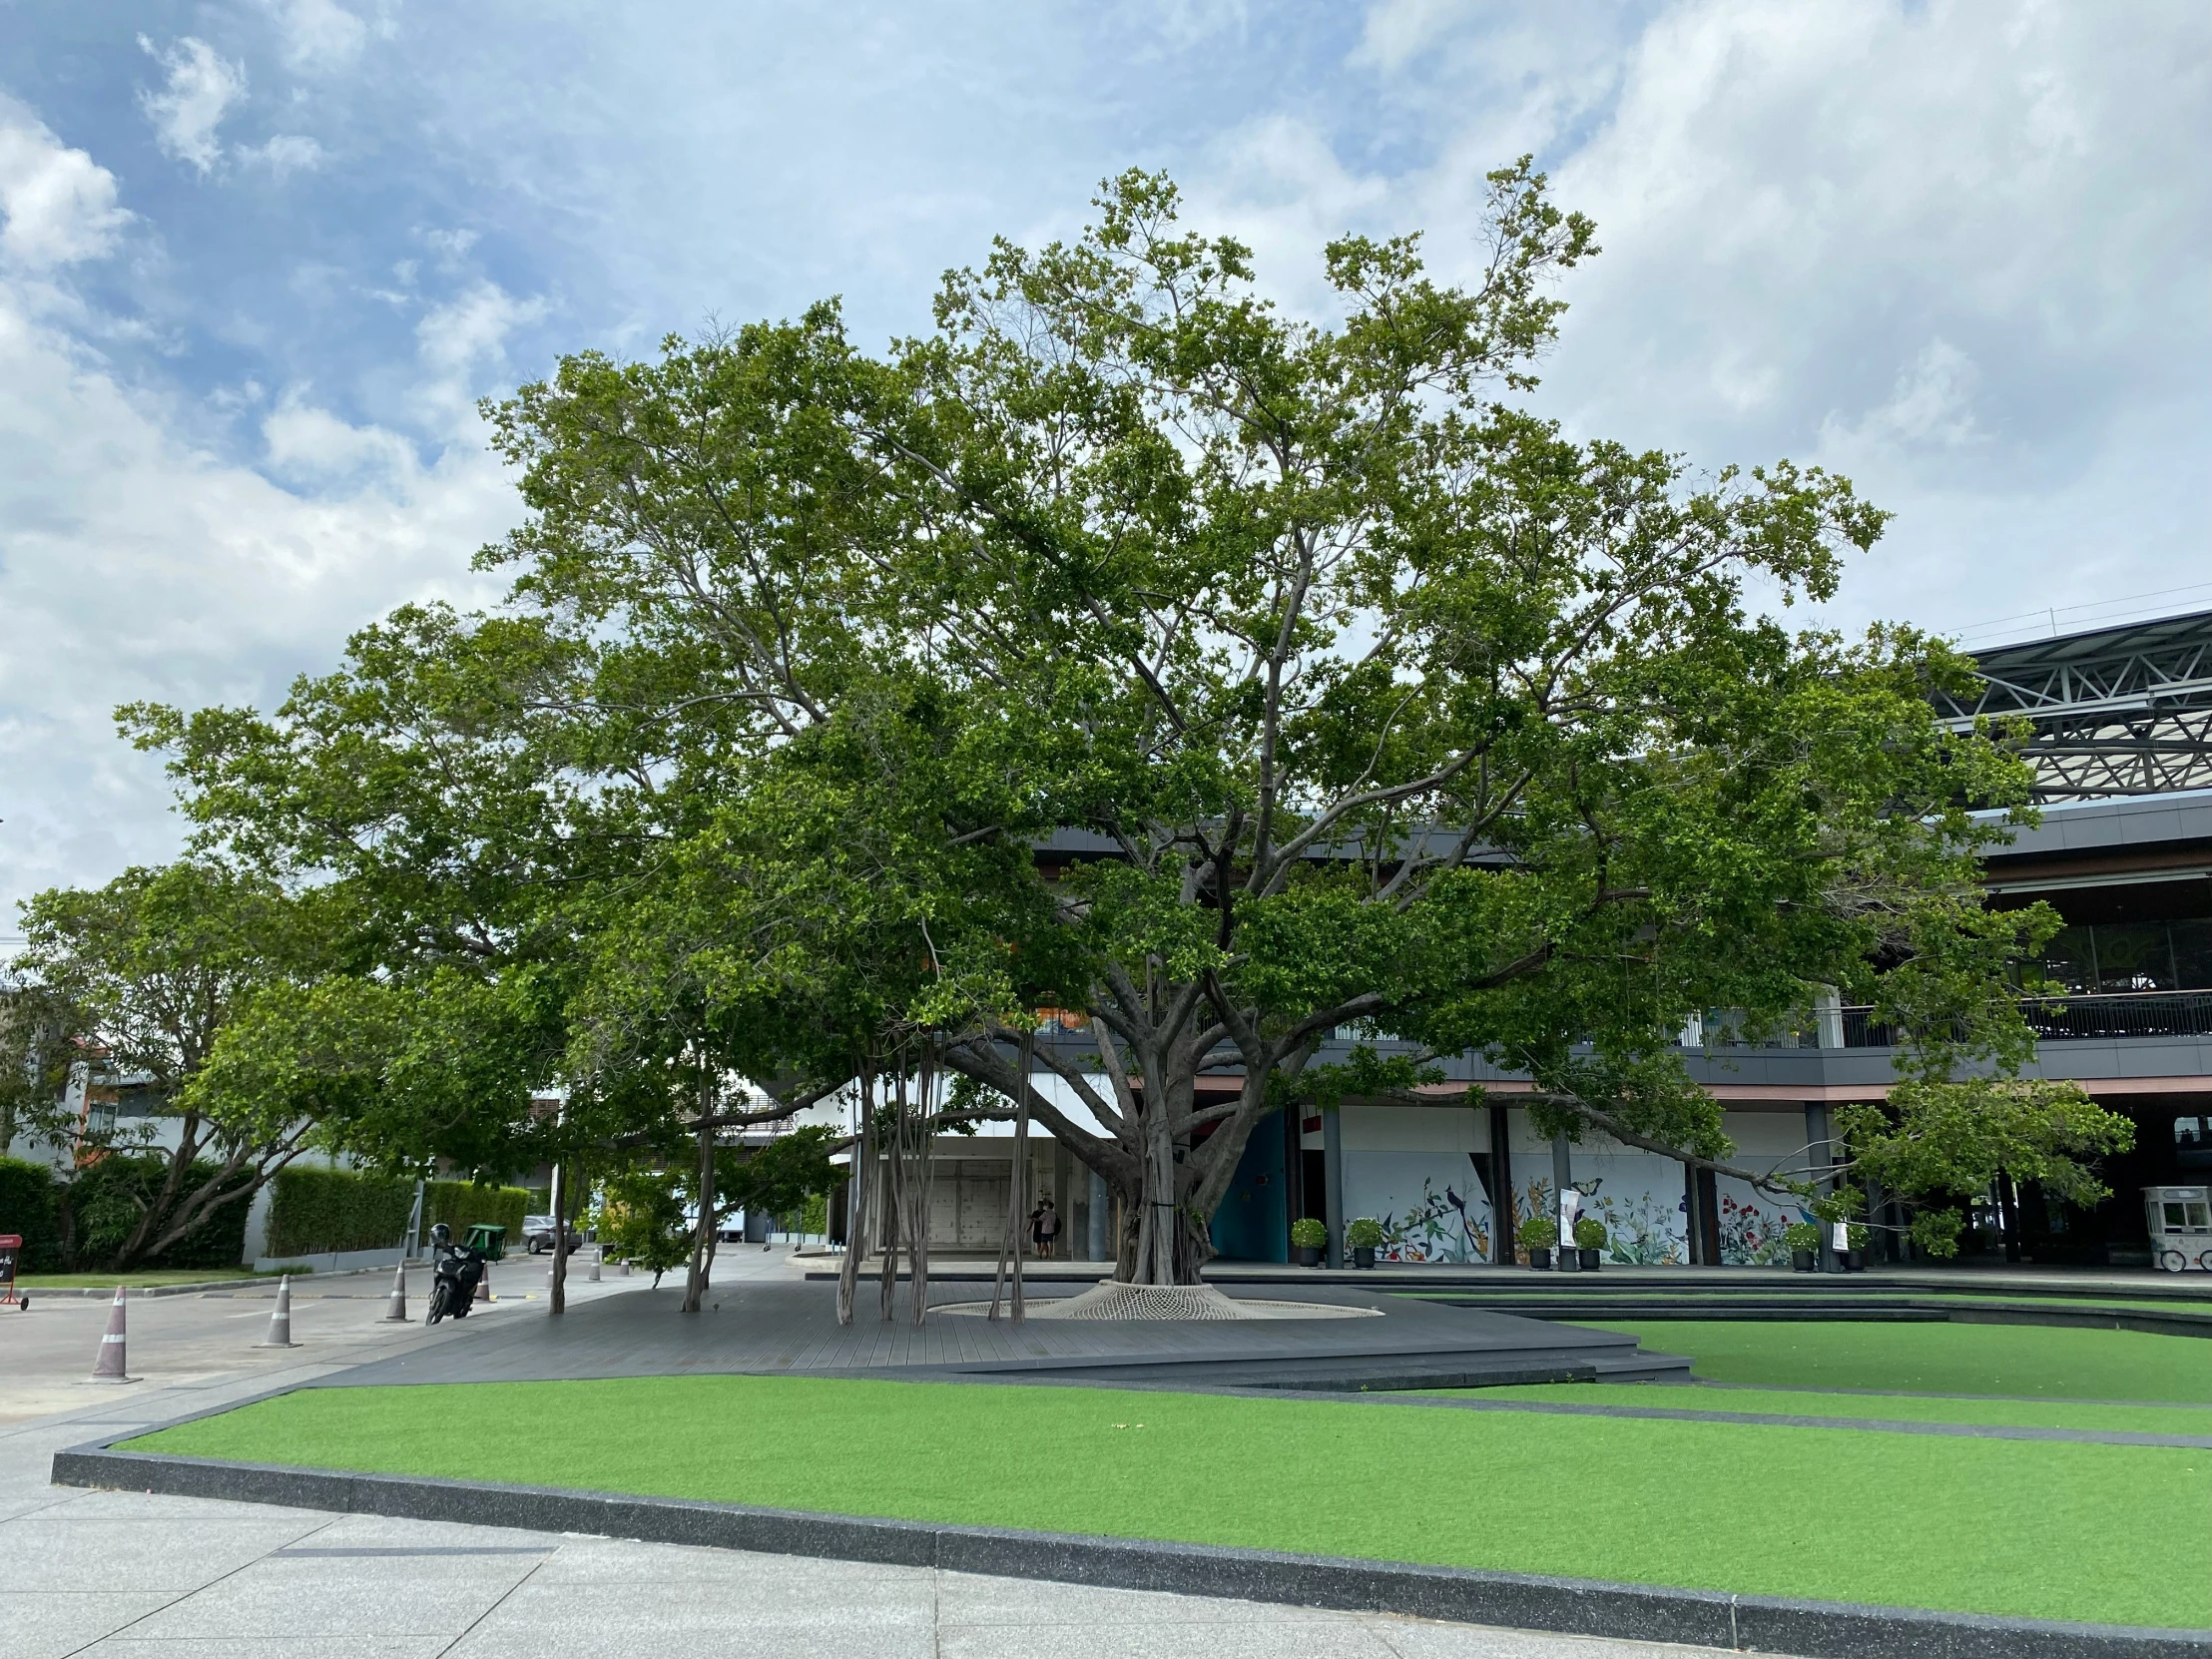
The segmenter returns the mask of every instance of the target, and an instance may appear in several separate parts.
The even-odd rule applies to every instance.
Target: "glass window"
[[[2166,1231],[2180,1231],[2186,1226],[2184,1207],[2180,1202],[2167,1202],[2163,1204],[2164,1227]]]
[[[2188,1227],[2194,1231],[2212,1230],[2212,1214],[2208,1214],[2208,1205],[2193,1202],[2186,1205]]]
[[[2176,1117],[2174,1124],[2174,1139],[2177,1146],[2194,1147],[2202,1144],[2204,1137],[2204,1121],[2197,1117]]]
[[[2085,994],[2095,989],[2096,979],[2089,927],[2084,926],[2062,928],[2045,944],[2039,964],[2045,991],[2052,994]]]
[[[2096,926],[2093,930],[2099,990],[2108,994],[2172,989],[2173,965],[2165,923],[2127,923]]]
[[[2177,984],[2180,989],[2212,988],[2212,919],[2185,919],[2171,922],[2169,928],[2176,969]]]

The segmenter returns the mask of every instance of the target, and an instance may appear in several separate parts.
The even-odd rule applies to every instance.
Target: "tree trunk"
[[[871,1077],[864,1067],[857,1083],[859,1124],[853,1143],[851,1175],[847,1187],[847,1202],[845,1254],[840,1266],[836,1307],[839,1326],[849,1326],[853,1319],[859,1263],[867,1247],[869,1232],[868,1206],[873,1194],[872,1166],[874,1142]]]
[[[918,1096],[915,1112],[915,1130],[912,1220],[909,1231],[911,1318],[916,1327],[925,1324],[927,1313],[930,1212],[933,1194],[934,1156],[932,1125],[940,1073],[933,1053],[925,1055],[918,1083]]]
[[[1026,1033],[1017,1051],[1019,1068],[1025,1085],[1016,1097],[1012,1158],[1010,1166],[1008,1218],[988,1317],[994,1321],[998,1316],[1001,1294],[1011,1265],[1011,1322],[1018,1327],[1025,1321],[1021,1231],[1026,1222],[1024,1203],[1027,1172],[1028,1080],[1032,1073],[1031,1039]]]
[[[681,1311],[687,1313],[700,1312],[710,1272],[715,1240],[715,1132],[709,1122],[711,1111],[703,1090],[700,1127],[697,1132],[699,1180],[698,1185],[698,1210],[693,1248]]]
[[[1198,1076],[1209,1055],[1232,1039],[1223,1025],[1194,1025],[1195,988],[1154,985],[1144,992],[1123,981],[1094,993],[1116,1009],[1112,1022],[1094,1013],[1093,1028],[1110,1092],[1104,1094],[1066,1061],[1043,1055],[1044,1069],[1066,1084],[1109,1133],[1102,1137],[1076,1124],[1033,1084],[1023,1063],[1030,1049],[1023,1033],[1007,1031],[952,1046],[946,1058],[954,1068],[1016,1101],[1104,1182],[1116,1202],[1116,1280],[1139,1285],[1197,1284],[1213,1252],[1209,1224],[1253,1129],[1266,1114],[1269,1076],[1302,1070],[1313,1049],[1311,1038],[1287,1049],[1246,1029],[1234,1046],[1242,1050],[1246,1074],[1240,1097],[1203,1142],[1195,1138],[1205,1127],[1194,1121]],[[1015,1049],[1018,1063],[1009,1063],[1001,1044]]]
[[[566,1185],[563,1166],[557,1158],[551,1172],[550,1207],[554,1224],[553,1262],[551,1267],[549,1301],[551,1314],[558,1315],[565,1313],[565,1243],[564,1208],[566,1201]]]
[[[882,1258],[879,1281],[879,1320],[887,1322],[893,1317],[898,1258],[902,1227],[904,1157],[903,1146],[905,1134],[903,1100],[893,1090],[889,1128],[882,1149],[882,1179],[879,1183],[878,1206],[882,1237]]]

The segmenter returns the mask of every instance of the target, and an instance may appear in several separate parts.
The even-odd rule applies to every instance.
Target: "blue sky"
[[[980,256],[994,232],[1029,240],[1074,229],[1098,178],[1133,164],[1172,170],[1199,220],[1246,236],[1286,304],[1317,304],[1316,249],[1334,233],[1422,229],[1439,268],[1463,266],[1482,172],[1528,150],[1599,224],[1605,254],[1561,290],[1573,306],[1535,402],[1577,431],[1681,450],[1702,466],[1788,456],[1840,466],[1901,517],[1832,610],[1841,623],[1897,615],[1987,642],[2059,621],[2212,603],[2204,487],[2212,398],[2212,8],[1813,0],[1543,3],[929,5],[430,5],[427,0],[219,0],[198,4],[0,2],[0,904],[55,881],[92,882],[177,845],[158,765],[114,741],[107,711],[127,698],[274,703],[291,676],[330,666],[346,632],[410,597],[486,598],[467,559],[516,517],[510,486],[484,453],[472,402],[542,372],[563,349],[648,352],[664,332],[793,311],[836,292],[862,341],[923,327],[936,275]]]

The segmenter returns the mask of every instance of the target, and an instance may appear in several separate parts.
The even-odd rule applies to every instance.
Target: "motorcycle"
[[[448,1315],[456,1320],[466,1318],[484,1274],[486,1261],[482,1253],[463,1245],[453,1245],[448,1228],[440,1224],[432,1230],[433,1260],[433,1279],[426,1324],[433,1326]]]

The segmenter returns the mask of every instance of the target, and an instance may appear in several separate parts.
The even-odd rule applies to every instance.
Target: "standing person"
[[[1039,1225],[1040,1255],[1046,1260],[1052,1259],[1061,1224],[1054,1202],[1049,1196],[1042,1202],[1042,1214]]]
[[[1034,1207],[1028,1216],[1028,1226],[1034,1255],[1042,1259],[1046,1253],[1045,1215],[1050,1200],[1045,1200]]]

